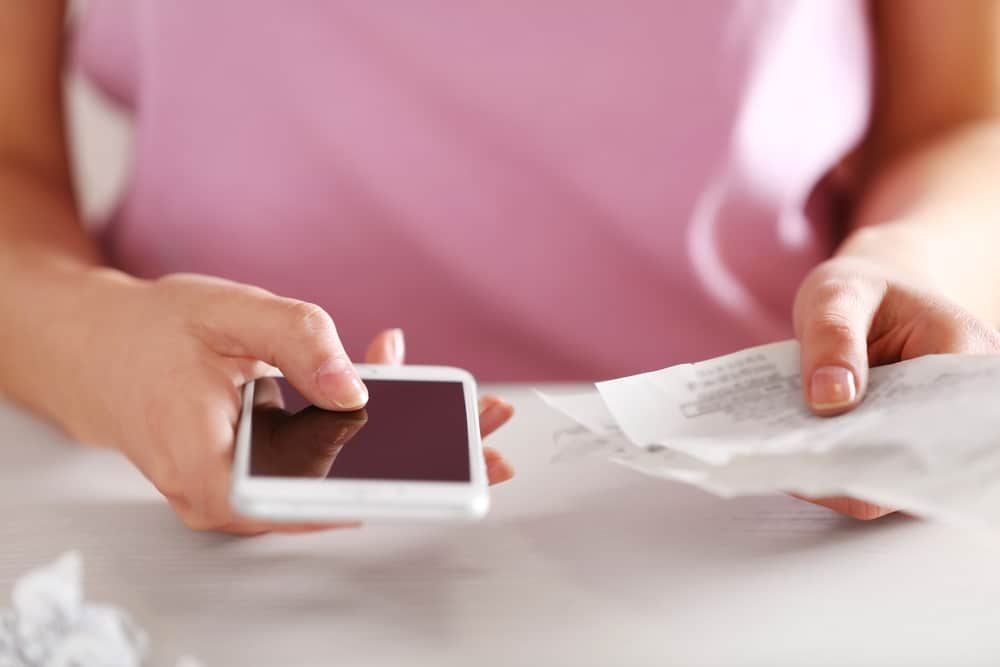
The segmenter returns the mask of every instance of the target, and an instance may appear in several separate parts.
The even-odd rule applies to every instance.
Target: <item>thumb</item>
[[[819,271],[804,282],[796,298],[794,313],[796,334],[800,342],[800,369],[806,404],[816,413],[822,415],[836,415],[851,409],[860,401],[867,383],[869,366],[867,344],[868,333],[884,293],[879,285],[845,276],[833,276]]]
[[[368,391],[347,355],[332,319],[321,307],[310,303],[279,297],[264,290],[245,288],[233,291],[223,299],[215,299],[201,310],[215,338],[225,341],[226,353],[251,357],[278,367],[292,384],[310,401],[319,407],[335,410],[355,410],[364,406],[368,399]]]

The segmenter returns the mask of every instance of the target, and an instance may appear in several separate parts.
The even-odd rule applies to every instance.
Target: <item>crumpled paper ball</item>
[[[149,651],[149,638],[124,610],[111,606],[91,604],[84,601],[82,586],[82,558],[77,551],[69,551],[52,563],[32,571],[20,578],[13,587],[10,609],[0,611],[0,667],[138,667],[143,663]]]

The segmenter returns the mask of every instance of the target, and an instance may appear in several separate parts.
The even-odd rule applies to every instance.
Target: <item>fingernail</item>
[[[390,331],[389,340],[389,355],[392,360],[398,363],[402,362],[405,352],[405,342],[403,332],[401,328],[396,328]]]
[[[362,408],[368,402],[368,391],[347,357],[337,357],[327,362],[317,373],[317,383],[324,394],[339,408],[352,410]]]
[[[811,390],[810,395],[813,408],[821,410],[837,409],[847,407],[854,403],[857,391],[855,384],[854,374],[848,369],[837,366],[823,366],[814,371],[811,381]]]
[[[505,481],[513,477],[514,471],[511,465],[503,459],[497,459],[487,464],[487,472],[489,480],[495,480],[495,483]]]

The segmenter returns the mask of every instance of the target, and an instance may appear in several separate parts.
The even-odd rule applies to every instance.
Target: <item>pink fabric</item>
[[[360,355],[368,338],[383,327],[400,326],[407,332],[410,362],[462,365],[487,380],[603,378],[687,361],[791,335],[790,305],[798,280],[833,249],[838,225],[815,186],[863,134],[870,109],[868,34],[863,0],[766,0],[534,0],[327,2],[95,0],[79,28],[75,54],[85,70],[137,115],[137,148],[128,192],[104,233],[112,261],[142,277],[186,270],[223,276],[321,304],[333,315],[350,351]]]

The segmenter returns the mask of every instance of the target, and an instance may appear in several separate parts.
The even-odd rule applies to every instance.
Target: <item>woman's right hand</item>
[[[114,446],[122,451],[167,499],[182,520],[191,528],[246,533],[299,528],[294,526],[272,526],[235,516],[228,503],[234,434],[240,411],[241,385],[279,368],[304,396],[317,405],[332,410],[356,410],[367,403],[368,393],[343,347],[331,317],[317,305],[280,297],[258,288],[198,275],[174,275],[148,282],[129,279],[110,281],[104,290],[89,290],[90,299],[100,299],[87,311],[94,316],[93,336],[77,355],[78,368],[66,380],[73,385],[58,393],[71,398],[66,406],[47,406],[71,435],[87,443]]]
[[[355,410],[365,405],[369,396],[339,338],[332,318],[317,305],[281,297],[255,287],[199,275],[173,275],[152,281],[140,281],[110,270],[97,270],[101,277],[78,286],[80,303],[73,310],[75,319],[88,318],[76,331],[88,331],[83,340],[70,341],[74,367],[60,378],[57,391],[47,392],[47,404],[38,405],[81,442],[118,447],[160,491],[185,524],[196,529],[211,529],[240,534],[308,530],[334,526],[272,524],[243,518],[233,512],[228,501],[235,434],[241,406],[241,388],[246,382],[272,374],[276,366],[309,401],[327,410]],[[368,350],[369,361],[380,363],[403,363],[403,334],[394,329],[378,335]],[[510,418],[510,405],[488,396],[481,407],[484,436]],[[488,475],[492,484],[511,477],[511,468],[495,450],[487,450]]]

